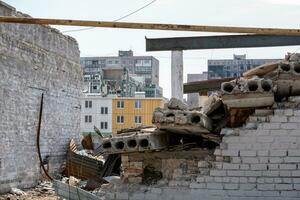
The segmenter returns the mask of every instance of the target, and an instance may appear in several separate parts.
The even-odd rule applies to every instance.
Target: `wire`
[[[140,11],[149,6],[158,0],[152,0],[152,1],[141,7],[136,10],[121,17],[112,21],[113,22],[117,22],[134,14]],[[95,28],[97,27],[88,27],[90,28],[85,28],[72,30],[62,31],[62,33],[75,32],[83,31],[88,30],[90,30]]]

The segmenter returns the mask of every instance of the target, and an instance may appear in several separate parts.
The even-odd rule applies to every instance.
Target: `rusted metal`
[[[43,106],[43,102],[44,94],[42,93],[40,102],[39,117],[38,119],[37,134],[36,142],[37,146],[37,151],[40,163],[40,166],[48,179],[50,180],[54,180],[53,179],[49,174],[47,170],[45,169],[42,158],[40,148],[40,134],[42,118]]]
[[[184,31],[205,32],[242,33],[254,34],[269,35],[296,36],[300,36],[300,29],[294,29],[272,28],[243,27],[219,26],[194,25],[172,24],[143,23],[120,22],[98,21],[79,20],[65,19],[55,19],[37,18],[33,18],[9,16],[0,16],[0,22],[12,23],[33,24],[59,25],[70,26],[80,26],[97,27],[116,28],[139,29],[161,30],[178,31]]]
[[[103,168],[103,161],[97,159],[82,155],[77,154],[75,151],[77,148],[75,144],[74,140],[71,140],[68,151],[66,163],[65,174],[68,176],[74,176],[74,177],[86,180],[89,179],[93,179],[97,181],[101,182],[102,180],[101,172]]]

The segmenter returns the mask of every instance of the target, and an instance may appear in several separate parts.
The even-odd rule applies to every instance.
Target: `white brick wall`
[[[300,120],[300,110],[296,110],[287,108],[289,109],[278,109],[274,110],[274,115],[265,118],[269,120],[260,120],[256,117],[252,117],[249,123],[257,123],[257,129],[249,129],[245,126],[239,130],[234,130],[240,135],[225,136],[223,139],[223,144],[220,145],[220,149],[216,149],[214,153],[217,157],[212,169],[210,169],[209,176],[199,176],[187,186],[181,187],[181,193],[178,192],[178,188],[174,187],[173,190],[168,189],[163,189],[160,198],[169,199],[208,199],[252,199],[288,199],[300,199],[300,130],[298,129]],[[204,161],[200,161],[197,166],[203,170],[208,164]],[[133,199],[130,194],[128,199]],[[185,197],[182,198],[182,190]],[[150,188],[149,192],[154,193]],[[166,194],[170,191],[170,195]]]

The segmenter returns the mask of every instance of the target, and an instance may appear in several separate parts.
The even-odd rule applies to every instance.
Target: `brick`
[[[191,183],[189,187],[193,189],[197,189],[206,188],[206,183]]]
[[[285,163],[300,163],[300,157],[288,157],[290,156],[283,158]]]
[[[228,176],[244,176],[245,172],[246,171],[238,170],[228,170],[227,173]]]
[[[248,184],[240,184],[239,186],[241,191],[242,190],[254,190],[256,188],[256,184],[252,184],[246,183]]]
[[[274,115],[276,116],[271,116],[270,118],[270,122],[287,122],[288,121],[286,116],[278,116]]]
[[[299,156],[300,158],[300,150],[288,150],[288,156]]]
[[[272,136],[261,136],[257,137],[257,142],[260,143],[270,143],[274,141],[274,137]]]
[[[223,188],[223,184],[221,183],[207,183],[207,188],[210,189],[214,189],[218,190],[218,189],[222,190]]]
[[[289,117],[289,122],[298,122],[299,124],[300,120],[300,117]]]
[[[260,128],[270,130],[276,129],[279,129],[280,127],[280,123],[273,122],[271,123],[262,123],[261,125],[262,127]]]
[[[270,156],[279,156],[277,157],[283,156],[287,156],[287,151],[285,150],[271,150],[270,152]]]
[[[260,190],[264,191],[265,190],[274,190],[275,188],[275,184],[257,184],[257,189]]]
[[[282,178],[282,183],[286,183],[290,184],[293,183],[292,178]]]
[[[300,188],[300,184],[293,184],[293,188],[294,190],[298,190],[299,192]]]
[[[298,128],[298,124],[296,123],[288,122],[290,123],[282,123],[280,127],[280,128],[285,129],[292,130],[293,129],[297,129]]]
[[[255,164],[260,162],[259,161],[258,158],[254,157],[243,157],[242,160],[243,163]]]
[[[292,178],[293,182],[293,183],[298,184],[300,184],[300,178]]]
[[[257,152],[257,156],[268,156],[269,155],[269,151],[267,150],[258,150]]]
[[[291,175],[291,171],[284,170],[280,170],[280,176],[283,177],[290,177]]]
[[[281,191],[281,196],[284,197],[298,197],[299,195],[300,194],[296,191]]]
[[[285,109],[284,111],[284,115],[287,116],[293,116],[294,114],[294,110],[292,109]]]
[[[276,115],[280,116],[284,115],[285,111],[286,110],[280,109],[275,109],[274,111],[274,115]]]
[[[210,167],[210,163],[207,161],[199,161],[198,163],[198,167],[201,168],[209,168]]]
[[[249,150],[241,150],[240,153],[241,158],[243,156],[248,157],[252,157],[256,156],[256,151],[251,150],[253,151]]]
[[[199,184],[200,183],[205,182],[205,177],[197,177],[196,180]]]
[[[300,116],[300,110],[294,110],[294,116]]]
[[[239,169],[239,164],[225,163],[223,163],[223,169],[226,169],[224,170],[229,169]]]
[[[266,170],[267,168],[267,164],[251,164],[250,166],[251,170]]]
[[[229,190],[234,190],[238,189],[239,184],[238,186],[238,184],[234,184],[228,183],[229,184],[224,184],[224,189]]]
[[[226,176],[226,171],[224,170],[210,170],[210,175],[213,176]]]
[[[270,157],[269,160],[270,163],[283,163],[283,158],[279,157]]]
[[[239,151],[237,150],[222,150],[222,155],[225,156],[238,156],[239,155]]]
[[[239,179],[239,183],[247,183],[248,181],[247,177],[240,177]]]
[[[279,171],[263,171],[262,174],[262,176],[271,177],[278,177],[279,175]]]
[[[240,157],[231,157],[231,162],[234,163],[241,163],[242,162]]]
[[[117,192],[116,195],[116,199],[121,199],[119,200],[124,199],[128,199],[129,197],[128,193],[126,192]]]
[[[278,190],[293,190],[293,185],[291,184],[275,184],[275,189]]]
[[[278,170],[279,169],[279,165],[277,164],[268,164],[268,169],[271,170]]]
[[[160,188],[153,188],[152,187],[151,192],[157,194],[161,194],[162,193],[162,189]]]
[[[293,170],[295,171],[291,171],[293,177],[298,177],[296,176],[300,177],[300,170]]]
[[[249,176],[254,177],[252,176],[257,177],[262,175],[262,171],[255,171],[247,170],[249,171],[245,171],[245,176]]]
[[[293,170],[297,168],[297,165],[295,164],[280,164],[279,167],[280,169],[285,170]]]
[[[240,164],[240,169],[242,170],[246,170],[250,169],[250,165],[248,164]]]

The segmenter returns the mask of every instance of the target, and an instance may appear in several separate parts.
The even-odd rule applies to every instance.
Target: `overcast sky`
[[[299,28],[300,10],[300,0],[158,0],[141,11],[122,20],[123,22],[172,23],[183,24],[206,25],[245,26],[260,27],[293,28]],[[133,50],[135,55],[152,55],[160,60],[160,84],[164,89],[164,96],[170,97],[171,93],[170,61],[170,52],[145,52],[145,38],[185,36],[217,35],[215,33],[198,33],[167,31],[159,31],[99,28],[95,28],[90,30],[65,33],[77,39],[80,48],[81,56],[110,56],[117,55],[118,50]],[[28,14],[33,17],[56,18],[90,20],[111,21],[115,20],[137,9],[152,1],[150,0],[41,0],[3,0],[7,3],[15,7],[20,11]],[[207,70],[207,59],[227,59],[232,58],[232,54],[247,54],[247,58],[283,58],[286,52],[291,52],[300,51],[300,46],[290,46],[288,47],[260,48],[224,49],[222,50],[192,50],[184,52],[184,81],[186,81],[186,74],[191,73],[200,73]],[[69,27],[55,26],[62,31],[77,29],[83,27]]]

